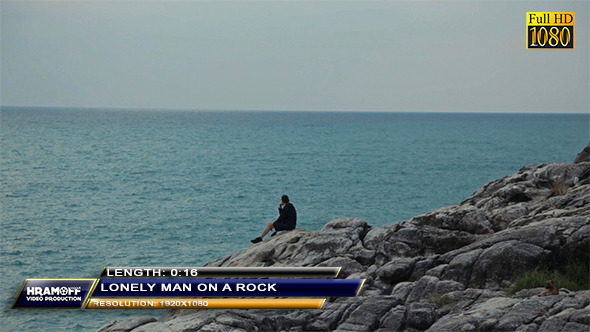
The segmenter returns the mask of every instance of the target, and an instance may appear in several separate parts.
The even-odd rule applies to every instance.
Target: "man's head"
[[[287,195],[283,195],[281,198],[281,201],[286,204],[289,203],[289,197]]]

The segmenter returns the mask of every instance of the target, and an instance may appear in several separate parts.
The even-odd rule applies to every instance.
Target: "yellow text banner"
[[[168,299],[158,298],[91,298],[86,307],[88,309],[321,309],[325,299],[276,298],[265,298],[261,299],[243,298],[225,298],[221,299],[215,298],[172,298]]]
[[[527,26],[545,26],[549,25],[554,26],[558,25],[561,26],[574,26],[575,14],[574,12],[527,12]]]

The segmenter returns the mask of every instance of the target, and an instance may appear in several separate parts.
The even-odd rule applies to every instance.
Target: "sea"
[[[97,278],[104,266],[177,266],[196,267],[251,245],[250,240],[258,236],[267,222],[277,219],[280,197],[288,194],[298,213],[298,227],[316,232],[333,219],[358,216],[374,226],[390,225],[439,208],[460,203],[485,183],[515,173],[525,165],[552,162],[571,163],[590,140],[589,114],[510,114],[232,111],[215,111],[2,107],[0,115],[0,181],[1,273],[0,294],[2,331],[95,331],[108,322],[141,315],[160,316],[165,311],[115,310],[36,310],[10,309],[26,278]]]

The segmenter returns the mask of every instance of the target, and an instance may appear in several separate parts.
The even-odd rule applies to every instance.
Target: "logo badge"
[[[29,308],[43,309],[44,308],[74,308],[79,309],[83,307],[96,284],[97,279],[26,279],[22,287],[12,308],[14,309]]]
[[[547,48],[556,49],[574,49],[574,32],[575,12],[527,12],[526,18],[527,20],[527,49]]]

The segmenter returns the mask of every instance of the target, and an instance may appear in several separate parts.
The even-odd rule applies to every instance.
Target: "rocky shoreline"
[[[487,183],[461,204],[436,210],[390,226],[372,227],[363,220],[355,218],[333,220],[317,233],[299,229],[284,233],[207,264],[208,266],[342,266],[341,278],[367,278],[361,296],[350,298],[329,298],[320,310],[171,310],[158,319],[144,316],[121,322],[112,322],[101,328],[100,332],[185,331],[417,331],[590,331],[590,290],[572,291],[561,287],[559,295],[539,296],[544,287],[524,289],[508,296],[507,289],[527,271],[558,270],[570,259],[587,264],[590,258],[590,143],[578,156],[573,164],[551,163],[524,167],[515,174]]]

